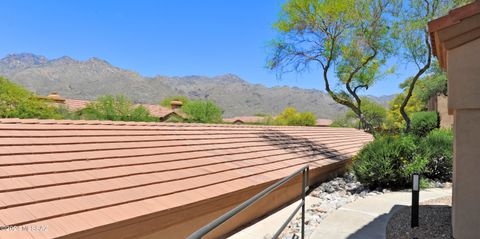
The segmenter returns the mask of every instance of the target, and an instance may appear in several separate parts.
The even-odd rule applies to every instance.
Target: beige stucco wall
[[[455,238],[479,238],[480,234],[480,119],[480,38],[456,48],[449,50],[447,54],[448,67],[447,69],[449,85],[449,109],[454,113],[454,164],[453,187],[453,210],[452,215],[453,233]]]
[[[453,128],[453,115],[450,115],[448,111],[448,96],[446,96],[442,94],[442,95],[435,96],[431,98],[430,99],[427,105],[427,110],[430,111],[437,111],[440,119],[440,127],[443,128],[449,128],[447,129]]]
[[[448,67],[447,71],[448,75],[448,94],[450,98],[448,103],[449,109],[480,109],[480,100],[479,96],[480,90],[480,78],[479,80],[480,72],[480,38],[454,49],[448,51]]]
[[[440,119],[440,127],[443,128],[452,128],[453,126],[453,116],[448,113],[448,97],[443,95],[439,95],[438,97],[437,95],[437,111],[439,115]]]

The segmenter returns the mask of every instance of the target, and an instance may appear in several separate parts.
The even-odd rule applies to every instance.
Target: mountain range
[[[130,98],[136,103],[148,103],[157,104],[165,97],[177,95],[183,95],[195,99],[206,99],[215,101],[224,111],[224,117],[241,116],[259,114],[279,114],[286,106],[292,106],[301,111],[311,111],[319,118],[334,118],[346,111],[345,107],[336,103],[325,92],[318,90],[283,86],[269,87],[259,84],[252,84],[232,74],[227,74],[213,77],[197,76],[171,77],[164,76],[146,77],[132,71],[119,68],[112,65],[106,61],[98,58],[91,58],[85,61],[76,60],[67,56],[55,59],[47,59],[46,57],[29,53],[10,54],[0,60],[0,74],[12,81],[23,86],[39,95],[45,95],[55,91],[65,98],[93,100],[99,96],[107,94],[113,95],[122,94]],[[377,97],[369,96],[373,100],[385,105],[394,95]]]

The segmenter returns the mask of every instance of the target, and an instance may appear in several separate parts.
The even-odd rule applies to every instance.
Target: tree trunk
[[[430,44],[429,37],[427,29],[424,29],[425,39],[425,43],[427,47],[428,53],[427,61],[425,65],[420,69],[419,70],[412,80],[412,82],[410,83],[408,91],[406,96],[400,107],[400,112],[402,116],[406,123],[405,133],[406,132],[410,132],[411,128],[411,121],[408,115],[405,110],[406,107],[413,93],[414,88],[417,81],[428,69],[431,65],[432,51]]]

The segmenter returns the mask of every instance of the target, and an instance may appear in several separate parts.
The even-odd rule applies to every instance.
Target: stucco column
[[[454,116],[454,163],[453,186],[453,209],[452,213],[453,233],[455,238],[480,238],[480,39],[476,39],[461,46],[453,49],[448,50],[447,57],[448,66],[447,66],[449,90],[449,110]]]

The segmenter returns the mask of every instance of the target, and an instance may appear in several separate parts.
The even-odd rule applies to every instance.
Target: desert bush
[[[62,120],[63,119],[76,120],[80,119],[80,116],[78,112],[72,111],[66,106],[64,105],[59,105],[56,110],[59,115],[61,115]]]
[[[298,112],[295,108],[291,107],[287,107],[284,111],[275,118],[274,123],[277,125],[301,126],[314,126],[316,122],[316,118],[314,114],[310,112]]]
[[[420,137],[426,136],[428,133],[434,129],[439,127],[439,120],[438,113],[436,112],[417,112],[412,114],[411,125],[411,129],[412,133]]]
[[[418,138],[412,135],[405,135],[401,136],[383,136],[378,138],[364,147],[355,158],[353,162],[352,168],[360,181],[365,184],[371,187],[401,188],[407,186],[411,181],[411,174],[414,172],[421,172],[424,170],[426,163],[424,158],[418,157],[417,153],[418,145]]]
[[[189,101],[182,106],[182,111],[188,115],[187,122],[206,123],[218,123],[222,122],[222,113],[223,113],[221,108],[211,101],[193,100],[194,101]]]
[[[439,129],[435,129],[427,134],[425,137],[418,137],[413,134],[409,134],[393,136],[380,136],[364,147],[354,159],[352,169],[362,183],[372,187],[378,187],[401,188],[410,187],[411,179],[412,173],[420,173],[424,179],[431,181],[451,181],[452,175],[453,135],[451,130]]]
[[[452,163],[453,153],[453,134],[451,130],[439,129],[431,131],[426,137],[425,136],[420,144],[419,150],[421,157],[428,161],[424,174],[428,178],[439,181],[451,181],[452,177],[452,171],[453,167]]]
[[[52,119],[59,119],[63,117],[57,112],[55,107],[51,106],[44,100],[39,99],[34,96],[31,92],[22,87],[11,82],[5,78],[0,77],[0,118],[29,118]]]
[[[120,95],[116,96],[107,95],[100,97],[95,101],[90,103],[83,109],[77,112],[80,118],[91,120],[101,120],[124,121],[142,121],[147,122],[156,121],[160,120],[157,117],[151,116],[149,111],[145,107],[141,106],[137,106],[133,105],[131,101],[124,96]]]

